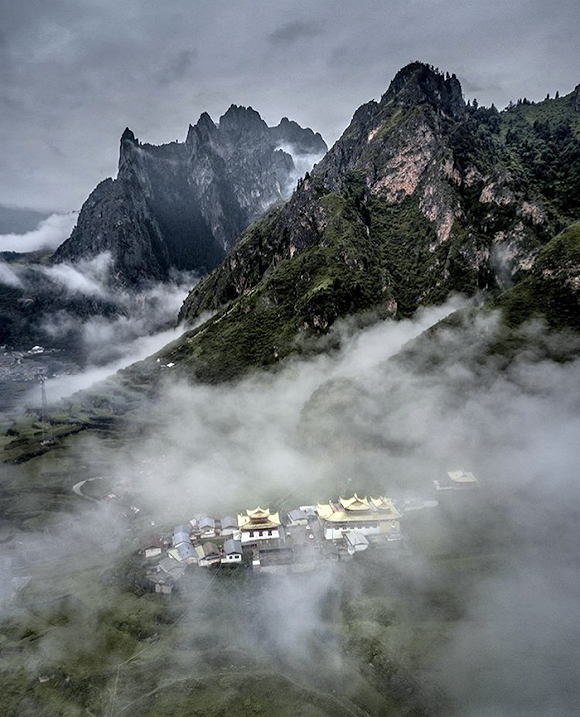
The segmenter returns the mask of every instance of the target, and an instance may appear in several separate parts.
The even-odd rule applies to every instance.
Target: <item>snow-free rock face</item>
[[[218,265],[241,231],[273,204],[288,197],[298,176],[293,156],[322,156],[327,148],[321,136],[284,118],[277,127],[269,127],[254,109],[232,105],[216,125],[207,113],[202,114],[196,125],[189,127],[186,140],[159,146],[140,143],[129,128],[121,136],[118,177],[101,182],[84,204],[71,237],[58,249],[53,258],[55,262],[74,262],[108,251],[112,257],[114,283],[125,287],[168,278],[174,270],[194,270],[202,274]]]

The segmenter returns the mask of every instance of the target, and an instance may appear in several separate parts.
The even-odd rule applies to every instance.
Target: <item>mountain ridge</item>
[[[565,97],[533,105],[538,116],[532,123],[527,120],[528,105],[520,104],[503,112],[464,103],[458,79],[420,63],[413,63],[399,72],[380,100],[360,106],[343,135],[299,185],[289,201],[246,229],[221,265],[195,287],[183,305],[179,319],[192,322],[204,312],[228,307],[226,318],[221,315],[219,332],[210,322],[199,340],[185,338],[181,347],[165,353],[186,363],[198,378],[217,376],[220,361],[228,378],[242,373],[250,366],[268,365],[299,349],[300,337],[324,334],[338,317],[372,309],[380,316],[409,317],[421,305],[441,302],[453,292],[494,298],[526,276],[543,246],[563,228],[580,217],[580,209],[556,194],[549,195],[538,181],[527,148],[532,140],[550,145],[552,135],[563,134],[568,148],[562,159],[554,158],[554,171],[573,184],[580,167],[580,145],[575,132],[580,123],[575,91]],[[556,126],[550,117],[556,102],[563,113]],[[541,138],[543,117],[551,129],[547,140]],[[203,349],[214,333],[217,343]],[[513,122],[526,124],[514,133]],[[217,334],[227,335],[228,341],[217,341]]]

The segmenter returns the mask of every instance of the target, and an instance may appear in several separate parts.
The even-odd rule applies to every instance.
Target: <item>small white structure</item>
[[[366,550],[369,546],[369,542],[363,533],[357,530],[346,532],[344,538],[347,548],[348,553],[352,555],[356,552],[360,552]]]
[[[173,587],[172,583],[167,583],[163,581],[156,581],[154,589],[156,593],[165,594],[171,594]]]
[[[159,547],[155,546],[151,546],[146,548],[145,549],[144,554],[146,559],[157,557],[162,554],[162,549]]]
[[[475,489],[479,487],[479,482],[472,472],[468,472],[461,470],[456,471],[451,471],[447,473],[447,477],[440,480],[433,480],[436,490],[440,491],[447,490],[456,490],[461,491]]]
[[[220,562],[224,564],[240,563],[243,558],[241,541],[239,540],[229,539],[224,542],[223,549],[223,555]]]

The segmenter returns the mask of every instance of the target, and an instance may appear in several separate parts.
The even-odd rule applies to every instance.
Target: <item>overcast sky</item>
[[[203,110],[217,119],[231,103],[253,105],[271,125],[285,115],[320,131],[329,143],[335,141],[360,103],[381,95],[398,68],[417,58],[459,75],[466,95],[501,107],[520,96],[541,100],[548,92],[568,93],[580,80],[578,41],[580,34],[580,2],[574,0],[356,0],[127,0],[0,0],[0,204],[63,211],[77,209],[100,179],[115,175],[119,137],[127,124],[141,140],[156,143],[185,138],[188,122],[194,123]]]

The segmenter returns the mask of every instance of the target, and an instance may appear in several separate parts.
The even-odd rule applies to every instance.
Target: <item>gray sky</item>
[[[398,68],[417,58],[459,75],[466,95],[500,107],[521,96],[539,100],[549,92],[568,93],[580,80],[577,44],[580,27],[580,3],[576,0],[351,0],[170,0],[0,0],[0,204],[63,211],[77,209],[100,179],[116,174],[119,135],[128,124],[141,140],[156,143],[185,138],[187,127],[205,109],[216,119],[232,103],[253,105],[271,125],[285,115],[322,132],[327,142],[333,143],[360,104],[382,94]]]

